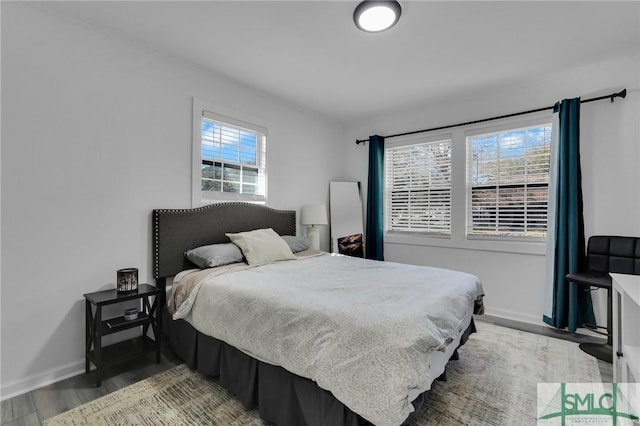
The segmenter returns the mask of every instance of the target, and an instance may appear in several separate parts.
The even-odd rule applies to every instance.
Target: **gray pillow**
[[[286,241],[293,253],[301,252],[310,248],[312,242],[311,237],[307,236],[295,236],[285,235],[280,237]]]
[[[187,259],[202,269],[225,265],[233,263],[242,262],[244,257],[239,247],[232,243],[222,243],[205,246],[203,246],[189,250],[185,254]]]

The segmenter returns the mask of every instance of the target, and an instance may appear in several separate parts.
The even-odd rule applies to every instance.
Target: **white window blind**
[[[451,230],[451,139],[387,148],[385,153],[386,187],[386,231],[411,232],[449,235]]]
[[[239,200],[265,202],[266,174],[266,163],[265,159],[266,143],[266,129],[251,124],[203,111],[200,130],[201,136],[201,191],[203,200]]]
[[[467,236],[489,236],[539,238],[546,237],[550,149],[552,128],[551,124],[541,125],[467,137],[468,169],[468,186],[467,197],[468,207]]]

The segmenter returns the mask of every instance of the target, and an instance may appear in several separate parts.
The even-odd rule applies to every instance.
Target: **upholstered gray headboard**
[[[175,275],[180,271],[195,267],[184,256],[185,251],[200,246],[231,241],[224,233],[233,233],[265,228],[273,228],[279,235],[296,235],[296,211],[277,210],[256,204],[234,202],[230,203],[215,204],[195,209],[154,209],[152,217],[153,226],[154,276],[160,286],[164,287],[164,279]]]

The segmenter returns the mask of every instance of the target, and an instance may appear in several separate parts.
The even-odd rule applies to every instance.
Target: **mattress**
[[[180,315],[201,332],[227,343],[256,359],[310,379],[331,393],[357,414],[378,425],[397,425],[402,423],[413,410],[412,400],[430,388],[432,381],[443,372],[447,361],[458,346],[463,332],[470,324],[475,300],[482,295],[482,287],[476,277],[456,271],[366,260],[326,254],[293,261],[281,262],[211,274],[194,288],[195,296],[187,299],[188,309],[180,307]]]

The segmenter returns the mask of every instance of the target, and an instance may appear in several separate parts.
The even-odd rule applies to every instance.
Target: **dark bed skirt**
[[[257,360],[224,342],[198,332],[185,320],[172,320],[165,307],[163,311],[163,325],[171,348],[188,366],[202,374],[214,377],[248,409],[257,408],[262,419],[279,426],[299,425],[318,426],[354,426],[370,424],[339,401],[330,392],[320,388],[314,381],[293,374],[281,367],[271,365]],[[473,319],[462,336],[460,346],[466,342],[470,334],[476,331]],[[416,411],[421,407],[428,391],[412,401]],[[453,354],[452,359],[457,359],[457,351]]]

